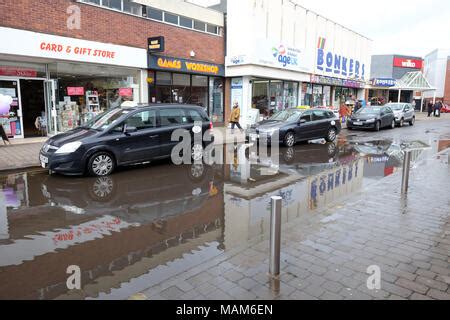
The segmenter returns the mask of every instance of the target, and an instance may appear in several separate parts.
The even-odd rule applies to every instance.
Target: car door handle
[[[148,137],[151,139],[155,139],[159,137],[159,135],[153,135]]]

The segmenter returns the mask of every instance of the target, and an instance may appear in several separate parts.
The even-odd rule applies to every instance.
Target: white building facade
[[[425,57],[424,73],[429,82],[436,90],[435,92],[425,92],[424,95],[425,99],[436,98],[443,99],[445,95],[446,77],[448,58],[450,55],[450,49],[436,49]]]
[[[226,76],[231,78],[231,103],[239,102],[242,112],[242,122],[247,125],[251,123],[257,118],[258,110],[261,117],[270,115],[279,110],[306,105],[313,106],[337,107],[349,99],[364,99],[364,88],[370,77],[371,49],[371,40],[297,4],[293,1],[273,0],[229,0],[227,4],[227,43]]]

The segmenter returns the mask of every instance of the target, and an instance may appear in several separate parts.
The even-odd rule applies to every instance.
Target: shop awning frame
[[[418,91],[422,92],[427,91],[435,91],[437,88],[432,87],[421,71],[415,72],[409,72],[405,74],[402,78],[398,80],[395,86],[389,89],[396,90],[403,90]]]

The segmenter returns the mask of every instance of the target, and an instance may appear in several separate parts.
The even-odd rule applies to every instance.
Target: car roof
[[[126,110],[130,110],[134,111],[149,108],[174,108],[193,109],[204,110],[206,109],[202,107],[197,105],[182,104],[168,103],[163,103],[161,104],[141,104],[133,106],[122,106],[119,108]]]

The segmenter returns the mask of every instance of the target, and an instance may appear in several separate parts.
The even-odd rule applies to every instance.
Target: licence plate
[[[354,125],[360,126],[364,124],[361,122],[353,122],[353,126]]]

